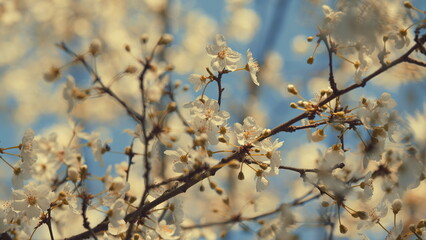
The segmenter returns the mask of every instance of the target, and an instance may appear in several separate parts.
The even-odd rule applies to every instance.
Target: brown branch
[[[408,57],[405,61],[406,62],[417,65],[422,67],[426,67],[426,63],[415,59],[411,58]]]
[[[52,229],[51,220],[51,209],[50,206],[47,210],[47,214],[48,214],[46,221],[47,222],[45,222],[48,227],[49,233],[51,240],[54,240],[54,237]]]
[[[82,199],[82,212],[83,222],[83,226],[87,229],[91,236],[92,237],[96,240],[97,240],[96,234],[90,226],[90,224],[86,215],[87,208],[89,203],[88,204],[89,198],[89,196],[84,193],[83,193],[81,197]]]
[[[336,82],[335,81],[333,71],[333,52],[335,52],[334,48],[334,43],[333,43],[330,38],[330,45],[329,43],[326,37],[327,36],[322,36],[321,35],[320,40],[323,41],[327,49],[329,60],[329,82],[330,86],[334,93],[338,91]]]
[[[99,232],[108,230],[109,218],[105,218],[102,222],[97,225],[96,227],[92,228],[93,232],[97,233]],[[63,239],[66,240],[78,240],[87,239],[91,237],[91,232],[87,231],[82,233],[81,233],[77,235],[67,238]]]
[[[242,148],[238,151],[223,159],[217,164],[211,168],[195,176],[187,182],[180,186],[170,191],[167,191],[162,195],[151,202],[147,203],[141,202],[140,206],[133,212],[125,216],[124,220],[130,223],[131,227],[139,218],[146,216],[150,210],[162,203],[180,194],[185,192],[194,185],[206,178],[213,175],[224,166],[232,160],[235,159],[241,161],[250,149],[248,148]],[[389,69],[405,61],[411,53],[420,47],[426,40],[426,35],[412,47],[403,55],[386,66],[383,66],[368,76],[364,78],[360,84],[354,84],[344,89],[336,91],[317,105],[320,107],[338,97],[357,88],[365,86],[367,82]],[[311,112],[305,112],[272,129],[270,134],[262,137],[257,141],[261,141],[271,136],[283,131],[287,131],[293,124],[305,118],[313,116]],[[108,221],[104,221],[93,228],[94,232],[98,232],[97,229],[107,229],[108,225]],[[335,200],[335,197],[324,191],[321,187],[314,183],[312,184],[319,190],[321,194],[326,194]],[[84,232],[76,236],[90,236],[88,232]],[[70,239],[80,239],[82,238],[68,238]]]
[[[171,191],[165,193],[156,199],[151,202],[145,204],[141,204],[139,208],[125,217],[124,220],[128,222],[135,222],[138,218],[146,216],[149,212],[149,210],[175,196],[185,192],[191,187],[206,178],[210,176],[214,176],[219,169],[220,169],[233,159],[242,159],[247,153],[250,150],[246,148],[241,148],[240,150],[234,153],[226,158],[222,159],[219,163],[215,165],[208,170],[201,173],[195,176],[190,180],[182,185]]]
[[[125,153],[128,157],[128,167],[125,172],[126,172],[126,182],[128,182],[130,173],[131,166],[133,165],[133,159],[136,154],[133,152],[134,138],[133,138],[130,146],[128,150],[127,151],[127,148]]]
[[[318,108],[328,103],[336,98],[353,90],[358,88],[363,87],[372,79],[391,68],[403,62],[407,61],[410,54],[419,48],[419,44],[424,44],[426,37],[422,38],[422,42],[417,43],[412,47],[404,54],[400,57],[392,62],[388,65],[381,67],[371,74],[363,79],[361,83],[358,84],[356,83],[344,89],[342,89],[332,93],[332,94],[318,104]],[[268,137],[276,134],[280,132],[287,132],[291,130],[291,125],[301,120],[313,115],[311,112],[306,111],[298,116],[272,129],[270,134],[259,138],[259,141],[261,141]]]
[[[209,166],[206,164],[204,164],[204,165],[197,168],[187,174],[171,178],[169,178],[159,183],[157,183],[150,185],[150,188],[156,188],[170,183],[176,181],[180,182],[184,182],[189,180],[198,174],[199,174],[203,171],[204,171],[208,170]]]

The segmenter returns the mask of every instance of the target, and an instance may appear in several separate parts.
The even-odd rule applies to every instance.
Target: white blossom
[[[37,185],[32,182],[24,187],[24,190],[19,189],[17,190],[13,190],[13,197],[14,201],[11,205],[14,211],[16,211],[29,217],[30,218],[39,217],[42,212],[47,210],[50,206],[51,198],[53,197],[53,193],[50,190],[49,186],[45,185]]]
[[[234,127],[238,142],[241,145],[250,144],[258,137],[259,137],[263,130],[263,129],[258,126],[257,125],[253,117],[249,117],[245,118],[242,125],[239,123],[235,123]]]
[[[213,45],[210,45],[206,47],[207,53],[213,58],[211,62],[211,66],[214,71],[222,71],[225,69],[231,71],[235,70],[237,67],[236,63],[240,60],[240,56],[241,57],[239,53],[232,50],[231,48],[227,47],[227,45],[225,39],[223,35],[216,35],[215,42]]]
[[[246,68],[250,73],[251,78],[254,84],[255,83],[258,87],[259,85],[259,84],[256,73],[259,72],[259,66],[255,59],[253,58],[252,53],[248,48],[246,55],[247,55],[248,62]]]
[[[206,77],[203,76],[198,74],[191,74],[188,79],[193,85],[193,88],[195,92],[197,92],[202,89],[203,85],[206,84]]]

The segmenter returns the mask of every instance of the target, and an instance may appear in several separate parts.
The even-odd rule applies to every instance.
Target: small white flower
[[[282,159],[281,158],[281,151],[277,150],[282,146],[284,142],[283,141],[279,142],[277,138],[273,143],[271,140],[267,139],[261,142],[261,150],[267,151],[266,152],[266,156],[270,161],[270,165],[268,175],[271,176],[278,175],[279,171],[279,167],[281,163]]]
[[[11,205],[12,201],[6,201],[0,200],[0,232],[4,232],[8,230],[13,227],[10,223],[16,216],[16,214],[12,209]]]
[[[32,174],[32,164],[28,164],[27,162],[17,161],[13,167],[14,169],[12,179],[12,185],[14,188],[18,188],[18,189],[23,187],[23,181],[30,178]]]
[[[206,80],[207,78],[205,76],[197,74],[191,74],[188,79],[193,85],[193,88],[195,92],[198,92],[202,88],[205,83],[206,85]]]
[[[371,199],[371,198],[373,194],[374,188],[373,184],[372,171],[368,172],[364,178],[364,180],[365,181],[361,182],[361,187],[364,191],[364,194],[367,199]]]
[[[389,232],[385,239],[386,240],[395,240],[400,239],[400,236],[403,230],[404,225],[402,221],[402,220],[392,228]]]
[[[66,182],[61,191],[59,191],[57,199],[61,201],[62,201],[63,205],[64,205],[68,206],[71,210],[73,212],[77,214],[80,214],[80,209],[78,209],[78,199],[77,195],[73,192],[74,189],[75,188],[70,186],[69,182]]]
[[[311,137],[310,139],[314,142],[319,142],[325,139],[326,135],[324,134],[324,130],[322,129],[318,129],[313,133],[312,132]]]
[[[90,90],[82,90],[76,87],[75,81],[73,77],[72,76],[68,76],[67,78],[67,82],[65,87],[63,90],[63,96],[65,100],[66,100],[68,104],[67,113],[70,113],[74,107],[74,106],[77,102],[82,100],[86,98],[90,95]]]
[[[123,219],[125,214],[124,207],[125,207],[124,200],[122,199],[117,199],[119,200],[115,201],[111,208],[108,212],[110,223],[108,223],[114,227],[117,227],[125,223]]]
[[[255,137],[259,137],[263,130],[263,129],[258,126],[257,125],[253,117],[249,117],[245,118],[242,125],[239,123],[235,123],[234,128],[237,135],[238,142],[240,145],[244,145],[250,143],[251,143],[257,138]]]
[[[167,150],[163,153],[166,155],[174,162],[174,165],[173,170],[178,173],[185,173],[192,169],[193,162],[192,158],[189,154],[189,152],[182,149],[183,148],[179,148],[176,150]]]
[[[174,222],[179,229],[181,223],[184,221],[183,202],[181,198],[177,197],[176,197],[172,199],[170,205],[170,210],[171,210]]]
[[[179,237],[178,236],[174,236],[176,229],[176,225],[172,224],[167,225],[165,220],[163,220],[158,223],[155,231],[160,237],[160,239],[170,240],[179,239]]]
[[[32,182],[24,187],[24,190],[18,189],[20,190],[13,190],[13,197],[14,201],[11,205],[14,210],[24,214],[30,218],[39,217],[42,212],[47,210],[50,206],[51,199],[53,194],[50,189],[47,185],[37,185]]]
[[[215,39],[215,43],[212,45],[207,46],[206,49],[207,53],[213,58],[211,62],[211,66],[214,71],[222,71],[225,69],[231,71],[235,70],[237,67],[236,63],[240,60],[240,56],[241,57],[239,53],[232,50],[231,48],[227,47],[225,39],[223,35],[222,35],[217,34]]]
[[[357,84],[361,84],[363,79],[363,77],[367,71],[368,71],[369,67],[372,63],[373,62],[371,58],[368,54],[367,49],[363,48],[362,49],[358,51],[358,55],[359,61],[356,63],[355,68],[356,68],[355,75],[355,81]]]
[[[130,187],[130,185],[124,178],[120,177],[115,177],[110,184],[106,184],[107,194],[102,199],[104,205],[111,206],[118,199],[120,199],[125,193],[129,191]]]
[[[259,73],[259,66],[256,60],[253,58],[252,53],[248,48],[246,55],[247,55],[248,62],[246,66],[247,71],[251,72],[250,73],[251,78],[254,83],[258,86],[259,86],[259,83],[256,75],[258,71]]]
[[[256,191],[259,192],[265,190],[269,185],[269,180],[265,177],[264,172],[264,171],[260,169],[256,171],[255,180],[256,178]]]
[[[343,162],[345,158],[344,152],[341,148],[341,146],[340,144],[336,144],[329,148],[325,153],[323,161],[320,166],[320,168],[324,170],[328,170],[338,164]]]
[[[34,132],[32,129],[28,129],[24,134],[20,147],[21,151],[21,155],[20,153],[23,162],[29,162],[34,163],[36,159],[36,155],[33,153],[36,143],[34,140]]]

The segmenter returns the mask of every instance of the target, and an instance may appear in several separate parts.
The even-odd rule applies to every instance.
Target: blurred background
[[[81,65],[71,63],[72,58],[54,45],[63,41],[77,53],[86,53],[92,40],[97,39],[102,43],[101,52],[94,63],[99,74],[108,83],[131,64],[141,68],[136,59],[147,54],[163,33],[171,33],[175,38],[169,47],[159,50],[158,68],[165,68],[165,62],[173,66],[173,71],[168,75],[171,82],[181,82],[182,86],[176,91],[177,105],[182,106],[202,93],[193,91],[188,79],[189,74],[207,74],[205,69],[211,62],[204,48],[212,42],[216,34],[224,35],[229,47],[242,54],[243,58],[239,66],[245,67],[245,52],[250,49],[262,68],[258,76],[260,88],[253,84],[248,73],[243,71],[225,75],[223,81],[224,92],[222,109],[231,113],[230,123],[241,122],[248,115],[253,116],[258,124],[267,128],[272,128],[302,113],[289,107],[290,102],[299,100],[287,93],[287,84],[294,84],[304,98],[311,99],[328,86],[328,57],[324,46],[320,46],[316,52],[314,64],[309,65],[305,62],[313,53],[316,43],[307,41],[307,36],[315,36],[324,17],[322,5],[327,4],[334,9],[340,1],[304,0],[152,0],[133,1],[100,0],[85,1],[79,0],[0,0],[0,147],[14,146],[19,143],[25,130],[31,127],[40,137],[55,132],[65,143],[71,134],[70,118],[82,125],[85,132],[99,132],[102,140],[112,139],[111,149],[120,153],[131,141],[131,137],[122,130],[135,128],[135,123],[117,103],[107,96],[93,97],[77,104],[71,113],[67,113],[67,103],[62,96],[67,76],[72,75],[80,88],[91,86],[90,76]],[[355,108],[361,96],[376,99],[384,92],[389,92],[398,103],[397,109],[403,119],[409,119],[402,128],[408,129],[415,128],[420,130],[412,136],[424,144],[425,123],[426,99],[425,70],[408,65],[397,67],[375,79],[364,88],[358,89],[345,97],[344,102]],[[311,167],[318,155],[336,142],[337,133],[330,130],[325,133],[330,137],[320,143],[307,143],[305,131],[276,135],[283,142],[283,164],[298,167]],[[289,201],[302,194],[307,189],[297,174],[284,172],[280,176],[274,177],[270,189],[262,194],[246,193],[254,189],[247,186],[235,192],[236,198],[246,194],[251,196],[246,199],[256,199],[260,212],[275,208],[280,203]],[[322,239],[328,236],[329,228],[317,223],[322,211],[317,202],[297,210],[304,220],[298,224],[295,232],[303,239]],[[126,101],[137,106],[140,97],[136,75],[119,76],[113,86],[114,91]],[[419,16],[403,8],[400,0],[382,1],[389,10],[390,17],[398,19],[404,28],[419,20]],[[353,84],[354,68],[344,60],[335,58],[335,75],[339,88]],[[84,150],[83,154],[89,167],[94,166],[93,174],[102,174],[108,165],[126,161],[126,156],[110,153],[104,155],[105,166],[101,167],[94,162],[90,150]],[[0,167],[0,199],[10,198],[10,168]],[[234,226],[226,239],[256,238],[256,234],[244,227]],[[61,67],[61,77],[51,82],[46,81],[43,76],[53,66]],[[211,98],[217,98],[216,86],[212,85],[207,88],[206,95]],[[412,4],[421,9],[426,9],[425,0],[413,0]],[[348,148],[356,148],[356,135],[354,134],[348,141]],[[386,235],[379,229],[374,229],[370,236]],[[148,43],[143,47],[140,42],[141,36],[149,37]],[[223,185],[231,192],[235,183],[230,182]],[[206,201],[214,201],[211,196],[205,195]],[[131,54],[125,50],[125,45],[131,49]],[[335,239],[353,239],[340,236]],[[188,214],[192,216],[198,216],[197,212]],[[242,204],[235,208],[245,208]],[[227,179],[225,174],[219,178]]]

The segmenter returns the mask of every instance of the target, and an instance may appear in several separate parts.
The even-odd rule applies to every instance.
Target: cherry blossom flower
[[[13,167],[12,184],[13,187],[16,188],[22,188],[23,186],[23,181],[30,178],[31,176],[31,168],[24,167],[23,165],[24,165],[22,161],[17,161]]]
[[[176,149],[178,150],[167,150],[163,153],[166,155],[174,162],[173,170],[178,173],[185,173],[189,172],[192,168],[193,162],[192,158],[188,151],[186,151],[181,148]]]
[[[50,204],[53,194],[50,190],[49,186],[41,184],[42,185],[37,185],[33,182],[31,182],[23,188],[24,190],[19,189],[17,190],[13,190],[13,197],[14,201],[11,205],[14,210],[31,218],[35,217],[39,217],[42,212],[47,210],[50,206]]]
[[[87,140],[87,144],[90,148],[94,157],[95,161],[101,162],[100,163],[102,167],[103,165],[103,161],[102,157],[106,150],[105,151],[104,145],[109,143],[113,141],[110,139],[105,140],[103,144],[101,140],[100,139],[100,134],[97,132],[92,132],[91,134],[83,132],[79,132],[77,135],[79,138]]]
[[[426,131],[426,103],[424,103],[423,106],[423,113],[419,112],[416,112],[414,116],[412,115],[408,116],[407,120],[411,131],[414,136],[415,140],[422,144],[426,144],[426,134],[424,134]]]
[[[72,76],[68,76],[67,78],[67,82],[65,87],[63,90],[63,96],[66,101],[67,101],[68,107],[67,112],[70,113],[74,107],[77,102],[86,99],[90,94],[90,90],[82,90],[76,87],[75,81],[73,77]]]
[[[119,200],[115,201],[111,208],[108,212],[109,222],[109,227],[108,229],[110,233],[111,231],[115,234],[118,234],[125,231],[126,230],[125,226],[126,224],[124,220],[123,219],[125,215],[125,203],[123,199],[117,199]]]
[[[33,151],[34,151],[37,145],[37,144],[34,140],[34,132],[32,129],[28,129],[24,134],[20,147],[21,151],[21,155],[20,153],[23,162],[27,162],[34,163],[36,159],[36,156]]]
[[[77,214],[80,214],[80,209],[78,209],[78,199],[77,195],[73,192],[73,187],[70,186],[69,182],[67,182],[57,194],[59,196],[56,198],[62,202],[64,206],[68,206],[71,211]]]
[[[231,48],[227,47],[227,45],[225,39],[223,35],[216,35],[215,42],[213,45],[210,45],[206,47],[207,53],[213,58],[211,62],[211,66],[214,71],[222,71],[225,69],[231,71],[237,69],[237,65],[236,64],[240,59],[241,57],[239,53],[232,50]]]
[[[402,221],[398,221],[400,222],[393,227],[392,227],[385,239],[386,240],[396,240],[400,239],[400,236],[403,230],[403,228],[404,226]]]
[[[191,74],[188,79],[193,85],[193,88],[195,92],[198,92],[202,88],[205,83],[206,85],[206,80],[207,78],[205,76],[197,74]]]
[[[320,164],[319,168],[324,170],[328,170],[332,168],[337,164],[342,163],[345,159],[344,151],[342,149],[340,144],[336,144],[329,148],[328,148],[324,155],[323,161]]]
[[[284,142],[283,141],[279,142],[277,138],[273,143],[270,139],[267,139],[261,142],[261,150],[267,152],[265,153],[266,157],[266,158],[270,160],[270,171],[267,173],[272,176],[274,175],[278,175],[279,171],[279,167],[281,164],[282,159],[281,158],[281,151],[276,151],[280,148],[281,148]]]
[[[361,182],[361,188],[365,191],[363,191],[365,199],[371,199],[371,198],[373,194],[374,188],[373,183],[372,172],[370,171],[365,175],[364,180],[365,181]]]
[[[260,135],[263,131],[263,129],[258,126],[257,125],[253,117],[246,117],[243,121],[243,126],[239,123],[235,123],[234,127],[238,142],[240,145],[251,144],[256,138],[260,136]]]
[[[11,228],[12,227],[10,223],[11,220],[16,217],[17,214],[12,210],[12,205],[11,207],[12,201],[8,201],[0,200],[0,232],[5,232]]]
[[[269,181],[265,176],[265,172],[263,170],[259,169],[260,170],[257,170],[255,175],[256,185],[256,191],[259,192],[260,192],[266,189],[269,185]]]
[[[373,226],[379,221],[387,215],[388,209],[386,202],[382,201],[375,207],[371,210],[369,211],[368,216],[369,214],[369,219],[361,222],[358,225],[358,229],[367,228],[369,228]]]
[[[317,129],[316,131],[312,133],[310,139],[314,142],[318,142],[324,140],[326,136],[323,129]]]
[[[198,99],[185,105],[185,107],[190,109],[190,114],[192,115],[192,119],[190,119],[189,123],[194,130],[197,136],[207,135],[209,143],[215,145],[218,143],[217,136],[220,130],[221,126],[224,126],[229,118],[230,118],[230,114],[227,112],[219,109],[219,104],[215,100],[204,97],[203,100]]]
[[[250,73],[251,78],[254,83],[258,86],[259,86],[259,83],[256,75],[258,71],[259,73],[259,66],[257,62],[255,60],[252,55],[252,52],[248,49],[246,54],[247,56],[248,62],[246,66],[247,71],[251,72]]]
[[[167,224],[165,220],[161,220],[157,225],[155,230],[158,235],[159,235],[161,239],[170,240],[168,239],[172,240],[179,239],[179,236],[175,236],[176,229],[176,225],[172,224]]]
[[[107,190],[107,194],[102,199],[102,203],[107,206],[111,206],[118,199],[123,197],[125,193],[129,191],[130,187],[130,185],[124,178],[120,177],[115,177],[110,184],[106,185]]]
[[[365,47],[358,51],[358,59],[360,60],[355,63],[355,67],[356,69],[354,78],[356,83],[359,84],[361,84],[363,79],[364,74],[365,75],[372,63],[372,59],[371,58],[368,54],[366,48],[365,50]]]
[[[339,11],[334,11],[331,7],[327,5],[323,5],[322,8],[322,9],[324,16],[323,24],[321,28],[322,31],[331,32],[332,26],[335,22],[339,21],[339,19],[343,16],[343,12]]]

